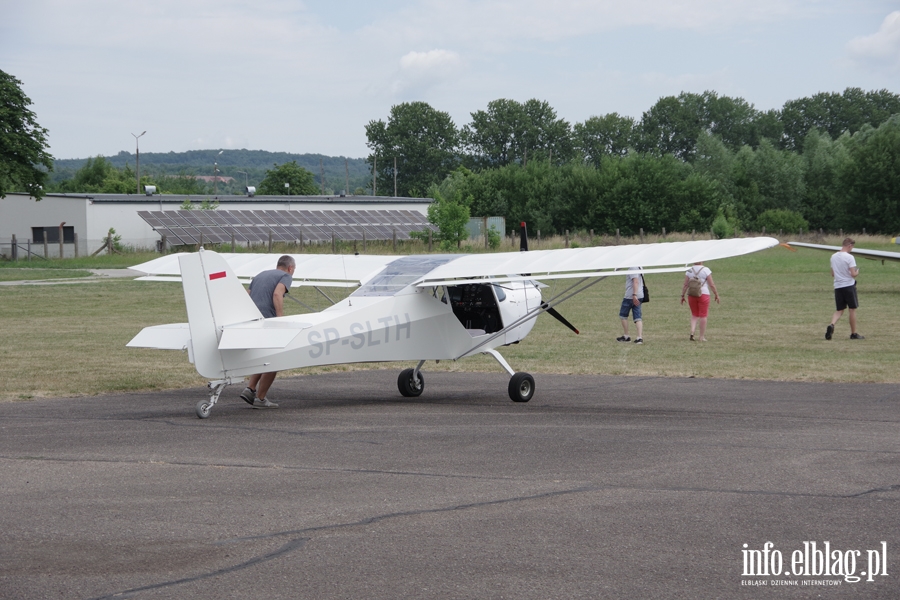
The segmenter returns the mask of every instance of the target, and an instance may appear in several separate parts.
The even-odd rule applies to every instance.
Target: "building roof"
[[[434,200],[430,198],[416,198],[356,195],[255,195],[251,197],[247,195],[201,194],[195,195],[173,194],[157,194],[149,195],[127,194],[73,193],[63,194],[51,193],[44,196],[48,198],[70,198],[82,200],[87,199],[95,203],[120,203],[151,204],[170,203],[181,204],[187,200],[199,203],[206,201],[222,204],[255,202],[266,203],[326,204],[331,203],[368,205],[405,203],[406,204],[430,204]],[[28,195],[10,193],[7,195]]]

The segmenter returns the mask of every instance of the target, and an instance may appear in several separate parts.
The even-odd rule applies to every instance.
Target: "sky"
[[[339,0],[18,0],[0,0],[0,69],[20,80],[39,124],[47,129],[51,155],[60,159],[115,155],[118,151],[175,152],[204,149],[248,149],[362,158],[368,155],[365,128],[370,121],[388,121],[392,105],[420,100],[450,115],[458,128],[471,123],[471,114],[498,99],[547,101],[570,125],[613,112],[638,119],[662,97],[713,90],[720,96],[741,97],[759,110],[780,109],[786,101],[851,87],[900,93],[900,0]]]

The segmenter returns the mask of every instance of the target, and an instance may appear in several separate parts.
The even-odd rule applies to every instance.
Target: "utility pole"
[[[139,135],[131,134],[135,137],[136,143],[136,170],[137,190],[136,194],[140,194],[140,181],[139,158],[139,145],[138,141],[146,132],[146,130]]]

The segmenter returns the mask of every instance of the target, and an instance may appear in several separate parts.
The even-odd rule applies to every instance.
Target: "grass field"
[[[791,251],[778,247],[760,253],[708,263],[721,295],[723,304],[711,306],[706,343],[689,342],[689,309],[679,303],[683,274],[647,275],[652,301],[644,307],[644,346],[617,343],[614,338],[622,333],[618,313],[625,283],[613,276],[557,307],[583,333],[577,336],[548,316],[541,317],[531,335],[520,344],[500,349],[514,369],[534,373],[540,392],[540,373],[594,373],[639,376],[742,378],[801,381],[900,382],[895,341],[900,330],[900,264],[861,260],[859,325],[866,341],[850,341],[846,314],[838,325],[833,341],[824,341],[824,331],[834,309],[828,253],[814,250]],[[205,385],[183,353],[125,348],[125,344],[144,326],[186,320],[180,284],[152,283],[124,279],[75,284],[0,286],[0,400],[88,395],[125,391],[178,389]],[[77,278],[87,268],[115,268],[140,263],[152,255],[128,255],[91,262],[85,259],[69,266],[60,261],[53,266]],[[426,364],[424,370],[502,371],[493,359],[480,356],[455,363]],[[0,268],[0,279],[50,279],[8,264]],[[900,251],[881,237],[857,238],[858,247]],[[320,310],[328,304],[311,289],[291,292]],[[400,364],[321,367],[313,372],[366,368],[401,368]],[[288,301],[288,314],[305,312],[303,307]],[[328,289],[332,298],[342,298],[342,290]],[[553,283],[552,290],[567,284]]]

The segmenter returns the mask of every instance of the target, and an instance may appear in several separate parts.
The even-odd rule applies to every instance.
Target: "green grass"
[[[593,373],[642,376],[741,378],[800,381],[898,382],[896,338],[900,328],[900,263],[882,263],[861,259],[859,326],[867,340],[850,342],[847,315],[839,322],[833,341],[824,341],[824,332],[834,310],[828,252],[805,249],[794,252],[778,247],[760,253],[708,263],[721,295],[723,304],[711,306],[706,344],[688,342],[689,309],[679,303],[683,274],[647,275],[653,299],[644,309],[644,346],[614,342],[621,333],[618,311],[624,289],[624,280],[613,276],[557,307],[583,333],[577,336],[548,316],[540,317],[531,335],[521,343],[499,350],[516,370],[540,373]],[[73,286],[0,286],[0,332],[0,399],[13,400],[44,396],[73,396],[125,391],[177,389],[205,385],[182,352],[124,348],[126,343],[144,326],[187,320],[179,284],[140,282],[124,279]],[[480,356],[456,362],[427,363],[425,370],[502,371],[493,359]],[[314,290],[303,289],[291,293],[320,311],[328,305]],[[399,364],[338,366],[292,372],[303,373],[365,368],[400,368]],[[860,247],[900,251],[880,238],[857,241]],[[118,266],[134,265],[154,255],[133,255]],[[306,312],[303,307],[287,301],[288,314]],[[545,293],[545,297],[568,284],[557,281]],[[334,299],[343,298],[344,290],[328,289]]]
[[[63,279],[84,278],[92,275],[90,271],[77,269],[43,268],[5,268],[0,270],[0,282],[5,281],[38,281],[54,279]]]

